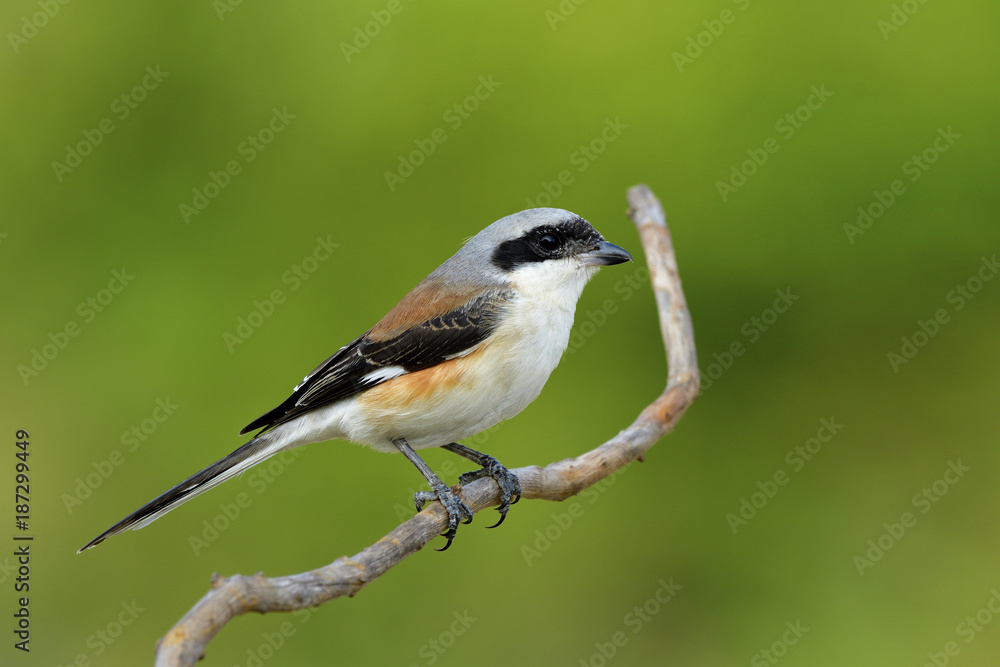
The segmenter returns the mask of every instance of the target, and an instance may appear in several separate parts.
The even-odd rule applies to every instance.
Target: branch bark
[[[607,442],[578,457],[553,463],[543,468],[534,466],[514,470],[520,480],[523,499],[563,500],[576,494],[639,458],[674,426],[699,393],[700,381],[691,320],[681,286],[673,247],[662,206],[646,185],[637,185],[628,190],[629,215],[638,230],[646,256],[668,362],[667,388],[626,429]],[[316,606],[340,596],[353,595],[439,535],[446,526],[446,515],[440,503],[435,502],[375,543],[352,557],[344,556],[314,571],[267,579],[260,573],[250,576],[213,577],[210,591],[158,642],[156,664],[160,667],[189,666],[201,658],[209,641],[232,619],[247,612],[286,612]],[[480,479],[460,489],[462,498],[474,513],[500,503],[499,492],[492,479]]]

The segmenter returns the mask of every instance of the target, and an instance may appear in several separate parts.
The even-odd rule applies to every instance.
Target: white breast
[[[297,444],[340,438],[367,445],[379,451],[396,451],[390,439],[403,437],[415,449],[442,445],[468,438],[518,414],[538,396],[567,347],[577,301],[587,281],[598,270],[568,259],[533,264],[518,270],[513,277],[515,296],[506,308],[502,323],[480,349],[467,357],[446,363],[463,364],[459,380],[441,391],[429,393],[418,400],[383,405],[364,398],[354,397],[308,413],[282,427]],[[394,380],[390,380],[382,387],[387,388]]]

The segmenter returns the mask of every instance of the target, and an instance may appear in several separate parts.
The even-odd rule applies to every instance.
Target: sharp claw
[[[501,493],[501,505],[497,508],[500,515],[498,521],[488,528],[496,528],[505,521],[510,505],[516,504],[522,498],[520,483],[518,477],[491,458],[489,464],[478,470],[463,474],[459,478],[459,484],[463,486],[484,477],[491,477],[497,484]],[[450,548],[457,534],[458,524],[468,524],[472,522],[473,514],[456,493],[442,484],[440,489],[435,484],[433,492],[420,492],[414,496],[417,511],[420,512],[428,501],[439,500],[445,508],[448,515],[448,528],[442,535],[447,541],[444,547],[434,550],[444,551]]]
[[[413,498],[416,510],[419,514],[428,500],[433,500],[437,498],[436,494],[432,492],[418,492],[414,494]]]
[[[426,502],[434,500],[440,501],[446,510],[448,517],[448,528],[442,534],[447,540],[447,545],[435,551],[443,551],[449,548],[457,535],[457,527],[459,523],[468,524],[472,522],[473,513],[451,489],[441,484],[440,488],[436,487],[431,491],[418,492],[413,496],[417,511],[421,511]]]
[[[495,528],[502,524],[505,519],[510,505],[515,504],[521,499],[521,492],[520,483],[516,476],[493,459],[481,469],[466,473],[459,477],[459,483],[463,486],[484,477],[490,477],[495,481],[501,491],[501,505],[497,508],[500,513],[500,520],[488,528]]]
[[[449,531],[442,535],[447,538],[447,542],[445,546],[439,549],[435,549],[435,551],[442,552],[447,550],[451,546],[455,536],[455,531]]]

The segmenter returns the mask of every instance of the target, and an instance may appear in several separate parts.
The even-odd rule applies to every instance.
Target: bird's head
[[[565,297],[575,302],[587,281],[603,266],[632,261],[631,255],[622,248],[609,242],[585,219],[569,211],[552,208],[537,208],[518,212],[494,222],[471,239],[453,259],[450,271],[466,272],[498,281],[516,284],[520,289],[566,292]]]

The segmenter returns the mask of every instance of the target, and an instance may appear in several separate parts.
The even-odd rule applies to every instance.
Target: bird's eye
[[[559,239],[555,234],[549,233],[545,233],[538,238],[538,246],[543,250],[547,252],[554,252],[560,248],[561,244]]]

